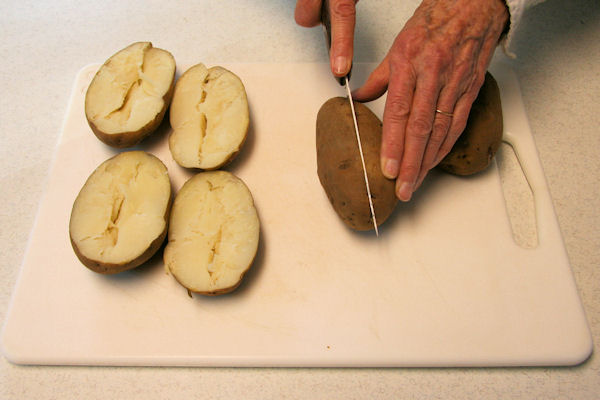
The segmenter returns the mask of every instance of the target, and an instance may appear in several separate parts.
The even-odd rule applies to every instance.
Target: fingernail
[[[333,68],[334,74],[341,76],[346,75],[349,69],[349,63],[347,58],[342,56],[339,56],[334,59]]]
[[[400,182],[400,183],[397,187],[397,195],[400,200],[406,202],[410,200],[413,192],[413,185],[408,182]]]
[[[382,158],[382,172],[385,177],[389,179],[394,179],[398,175],[399,163],[397,160],[384,158],[383,160]]]

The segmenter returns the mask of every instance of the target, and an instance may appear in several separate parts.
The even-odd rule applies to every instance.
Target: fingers
[[[414,73],[407,64],[403,64],[397,68],[390,69],[390,77],[395,76],[402,76],[402,79],[390,79],[388,87],[388,93],[384,110],[381,152],[381,168],[384,175],[390,179],[395,179],[398,175],[404,151],[406,125],[409,117],[412,104],[412,98],[416,81]]]
[[[446,88],[445,92],[450,93],[454,92],[450,97],[451,100],[445,99],[442,94],[438,103],[438,109],[445,110],[454,109],[451,120],[442,115],[436,116],[436,121],[441,121],[437,133],[434,122],[434,130],[432,134],[432,138],[442,132],[446,132],[442,142],[437,149],[437,154],[432,156],[435,150],[433,145],[430,152],[429,146],[425,157],[421,174],[417,183],[417,188],[421,184],[427,172],[441,162],[445,156],[449,153],[457,140],[466,127],[472,104],[475,100],[485,79],[485,75],[493,54],[494,46],[492,41],[474,49],[467,49],[466,53],[472,53],[470,58],[477,60],[474,67],[468,67],[459,68],[456,72],[456,76],[466,76],[471,78],[467,80],[458,80],[448,84]],[[454,107],[450,105],[450,101],[455,101]]]
[[[448,127],[447,134],[440,146],[433,164],[432,168],[436,165],[440,163],[443,159],[450,151],[461,134],[465,129],[472,103],[468,96],[462,96],[456,103],[456,104],[450,126]]]
[[[409,117],[406,124],[404,148],[396,185],[396,192],[399,199],[405,201],[409,201],[416,187],[418,179],[423,167],[424,157],[427,148],[430,144],[434,147],[441,145],[443,138],[438,136],[434,139],[432,135],[436,106],[440,90],[440,82],[436,75],[429,75],[417,80]]]
[[[352,63],[355,22],[356,13],[354,0],[329,0],[330,11],[331,37],[330,61],[332,72],[335,76],[340,77],[347,75],[350,71]]]
[[[352,63],[355,22],[356,13],[355,6],[357,1],[353,0],[330,0],[325,2],[329,7],[329,12],[331,40],[331,46],[329,51],[331,70],[334,76],[339,77],[346,76],[350,71]],[[295,9],[295,19],[298,24],[305,27],[312,27],[321,24],[321,9],[325,0],[298,0]]]
[[[313,27],[319,25],[321,21],[321,10],[322,0],[298,0],[296,4],[294,17],[297,24],[304,27]]]
[[[420,170],[415,185],[415,190],[419,188],[428,172],[441,161],[440,154],[440,150],[443,143],[451,144],[448,140],[448,135],[456,113],[455,105],[456,97],[454,94],[448,95],[449,90],[442,90],[436,109],[434,116],[432,130],[424,153]]]
[[[446,137],[441,145],[435,160],[434,163],[434,167],[436,165],[449,153],[456,141],[464,130],[466,126],[472,105],[476,98],[485,78],[485,72],[487,69],[487,63],[484,59],[484,62],[480,63],[480,69],[476,74],[469,88],[457,101],[454,110],[454,114]]]

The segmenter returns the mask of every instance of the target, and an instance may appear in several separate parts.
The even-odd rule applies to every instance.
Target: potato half
[[[196,174],[185,183],[176,196],[173,205],[169,226],[168,243],[164,251],[165,268],[183,286],[192,292],[208,295],[218,295],[232,291],[240,284],[244,275],[252,264],[257,252],[259,237],[259,221],[251,193],[243,181],[227,171],[210,171]]]
[[[471,109],[466,127],[447,156],[441,161],[438,167],[447,172],[457,175],[465,176],[477,173],[486,169],[490,164],[501,144],[503,132],[503,117],[499,87],[491,74],[487,72],[485,76],[485,80]]]
[[[95,135],[103,142],[113,147],[122,148],[134,146],[158,128],[170,103],[174,86],[176,65],[173,56],[167,51],[153,47],[150,42],[139,42],[126,47],[109,58],[99,69],[87,90],[85,100],[85,112],[88,123]]]
[[[316,133],[317,170],[320,181],[335,211],[348,227],[361,231],[374,229],[364,178],[351,109],[348,98],[335,97],[324,103],[317,114]],[[382,124],[376,115],[365,105],[356,102],[354,103],[368,178],[376,217],[378,225],[383,224],[393,211],[397,203],[395,192],[395,182],[384,177],[380,169],[379,154],[381,144]]]
[[[102,163],[88,178],[74,202],[71,214],[69,228],[71,243],[76,255],[85,266],[98,273],[111,274],[134,268],[145,262],[159,249],[165,238],[171,201],[171,186],[166,167],[157,157],[141,151],[131,151],[122,153]]]
[[[203,64],[198,64],[187,70],[177,81],[170,111],[170,122],[173,130],[169,138],[169,147],[175,161],[183,167],[207,170],[218,169],[232,160],[239,151],[245,141],[249,125],[249,111],[246,93],[243,83],[235,74],[221,67],[206,68]]]

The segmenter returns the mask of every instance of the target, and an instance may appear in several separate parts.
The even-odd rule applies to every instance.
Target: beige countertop
[[[0,223],[0,321],[4,321],[42,194],[76,74],[84,65],[99,62],[132,41],[147,40],[172,52],[179,64],[233,62],[323,62],[326,56],[320,29],[305,30],[293,24],[294,1],[212,1],[165,3],[155,1],[103,2],[45,1],[6,1],[0,19],[0,86],[4,94],[0,99],[1,204]],[[550,398],[593,399],[600,393],[600,360],[594,355],[580,366],[559,368],[367,369],[257,369],[59,367],[17,366],[0,357],[0,398],[174,398],[399,398]],[[600,204],[598,193],[600,186],[600,5],[596,0],[548,1],[525,13],[524,27],[517,35],[513,48],[518,57],[510,62],[517,73],[529,121],[547,178],[575,278],[596,346],[600,337]],[[360,1],[355,62],[376,62],[383,57],[396,34],[417,5],[415,0],[392,6],[393,1]]]

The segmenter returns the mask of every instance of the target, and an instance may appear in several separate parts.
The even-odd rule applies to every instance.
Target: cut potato
[[[152,47],[151,42],[139,42],[128,46],[111,57],[102,65],[94,77],[87,91],[85,99],[85,112],[88,123],[95,135],[103,142],[111,146],[121,148],[134,146],[158,128],[171,101],[175,78],[175,60],[168,51]]]
[[[185,183],[176,196],[173,205],[169,226],[168,243],[164,251],[165,268],[183,286],[192,292],[208,295],[218,295],[232,291],[240,284],[245,273],[251,266],[257,252],[259,237],[259,221],[251,193],[243,182],[231,173],[224,171],[210,171],[198,173]]]
[[[70,219],[69,230],[72,247],[80,261],[87,267],[96,272],[106,274],[116,273],[137,267],[146,261],[159,249],[165,238],[171,201],[171,186],[166,167],[157,157],[141,151],[131,151],[122,153],[102,163],[89,177],[74,202]]]
[[[202,63],[188,69],[178,80],[175,89],[170,111],[170,122],[173,130],[169,138],[169,147],[175,161],[183,167],[211,170],[220,168],[233,159],[244,143],[249,128],[249,111],[246,92],[241,80],[233,73],[221,67],[206,68]]]
[[[338,215],[347,226],[355,230],[364,231],[374,229],[355,131],[351,107],[348,98],[335,97],[324,103],[318,112],[316,127],[317,171],[319,179],[331,204]],[[385,177],[380,169],[379,154],[381,144],[382,124],[378,117],[364,104],[355,102],[354,103],[365,163],[376,217],[378,226],[384,223],[394,210],[398,200],[395,194],[395,182]]]

